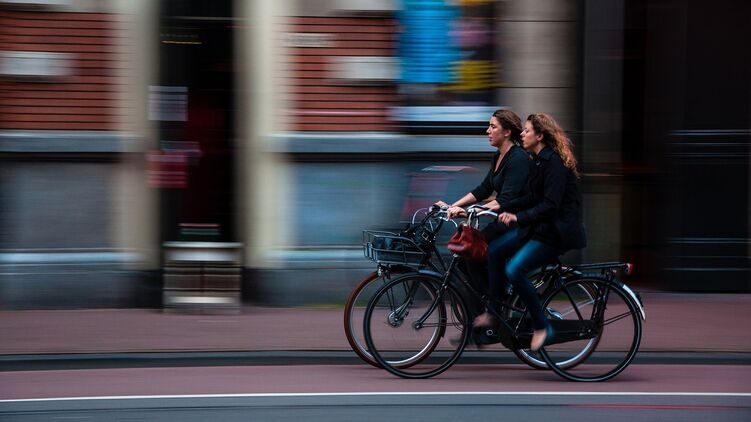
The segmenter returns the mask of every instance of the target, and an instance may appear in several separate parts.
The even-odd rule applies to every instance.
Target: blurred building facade
[[[698,291],[751,291],[749,256],[749,154],[751,118],[751,56],[737,44],[751,35],[743,19],[750,17],[747,2],[721,0],[723,7],[707,11],[703,1],[640,0],[376,1],[350,0],[281,1],[113,0],[0,0],[0,219],[0,308],[113,307],[177,305],[237,305],[241,301],[286,305],[341,302],[352,286],[374,266],[361,256],[361,229],[399,227],[416,207],[461,196],[477,184],[486,171],[491,152],[484,131],[493,109],[507,106],[523,116],[541,110],[556,116],[574,140],[581,165],[589,247],[566,255],[569,262],[626,259],[636,261],[638,282],[658,288]],[[734,66],[715,66],[710,58],[718,52],[735,58]],[[714,31],[724,18],[732,21],[725,31]]]
[[[133,244],[133,228],[151,224],[142,203],[133,200],[141,194],[136,181],[143,178],[143,165],[131,165],[140,161],[145,147],[143,132],[143,95],[132,87],[145,85],[146,78],[138,69],[147,59],[137,47],[142,29],[130,2],[64,1],[49,0],[36,2],[0,1],[0,146],[1,248],[0,303],[3,308],[30,307],[58,307],[116,306],[134,303],[144,284],[129,272],[128,263],[140,264],[142,240]]]

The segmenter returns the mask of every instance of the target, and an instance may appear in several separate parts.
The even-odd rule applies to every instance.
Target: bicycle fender
[[[625,292],[630,296],[633,301],[637,304],[641,318],[645,321],[646,317],[643,305],[641,300],[638,294],[633,291],[629,286],[622,282],[620,282],[620,285]]]

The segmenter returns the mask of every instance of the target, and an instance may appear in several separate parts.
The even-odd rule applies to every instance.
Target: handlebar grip
[[[475,214],[478,216],[485,215],[489,215],[493,217],[498,217],[499,215],[500,214],[496,212],[491,210],[484,210],[477,213]]]

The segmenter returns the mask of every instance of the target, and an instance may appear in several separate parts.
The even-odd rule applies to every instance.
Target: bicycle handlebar
[[[500,214],[482,205],[475,204],[465,208],[463,208],[466,214],[473,214],[476,216],[488,215],[496,217]],[[440,207],[437,205],[432,205],[430,209],[433,212],[439,212],[445,214],[450,207]]]
[[[500,214],[482,205],[474,204],[462,209],[466,215],[466,225],[476,225],[477,219],[483,216],[490,216],[496,218]],[[457,223],[452,219],[448,218],[447,210],[451,207],[441,207],[434,204],[429,208],[429,213],[445,221],[452,221],[456,225]]]
[[[498,217],[499,213],[495,212],[484,206],[480,205],[471,205],[464,210],[470,214],[474,214],[475,217],[479,217],[485,215],[489,215],[496,218]]]

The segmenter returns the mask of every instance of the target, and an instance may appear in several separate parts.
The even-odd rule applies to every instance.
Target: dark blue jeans
[[[496,299],[500,298],[509,281],[518,293],[529,311],[532,321],[533,329],[537,330],[547,328],[548,322],[545,316],[536,290],[527,277],[528,273],[544,265],[552,262],[562,251],[552,246],[533,239],[525,241],[520,238],[518,228],[514,228],[500,237],[492,241],[488,246],[488,267],[489,293]]]

